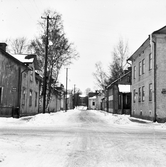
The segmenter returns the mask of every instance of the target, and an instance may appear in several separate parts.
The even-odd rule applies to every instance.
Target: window
[[[0,87],[0,104],[2,104],[3,92],[3,87]]]
[[[32,106],[32,90],[30,90],[29,95],[29,106]]]
[[[24,77],[25,78],[26,78],[26,74],[25,71],[23,75]]]
[[[149,57],[149,70],[153,69],[152,68],[152,54],[150,52]]]
[[[146,87],[142,86],[142,102],[146,101],[145,100],[145,88]]]
[[[133,75],[134,79],[136,79],[136,66],[134,66],[134,68],[133,72],[134,70]]]
[[[121,109],[121,94],[119,94],[119,98],[118,102],[119,106],[119,109]]]
[[[95,102],[92,102],[92,105],[95,106]]]
[[[152,83],[150,83],[149,86],[149,101],[152,101]]]
[[[25,101],[26,93],[26,88],[23,87],[22,102],[22,105],[25,105]]]
[[[138,101],[141,102],[141,87],[139,87],[138,92]]]
[[[143,59],[142,62],[142,74],[146,73],[145,72],[145,59]]]
[[[139,62],[139,76],[141,76],[142,66],[142,62]]]
[[[30,71],[30,80],[32,83],[33,79],[33,71]]]
[[[136,99],[136,90],[134,88],[133,93],[133,103],[135,103]]]
[[[35,107],[37,107],[37,92],[35,92]]]

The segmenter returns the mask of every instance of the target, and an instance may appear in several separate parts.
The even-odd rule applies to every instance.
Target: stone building
[[[131,115],[135,117],[138,117],[155,121],[164,122],[166,121],[166,26],[150,34],[143,44],[134,52],[128,60],[128,61],[132,61],[132,84],[131,88],[132,94],[132,110]]]

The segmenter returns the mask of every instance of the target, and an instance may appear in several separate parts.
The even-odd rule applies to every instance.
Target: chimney
[[[7,44],[5,43],[0,43],[0,49],[6,52],[6,48]]]

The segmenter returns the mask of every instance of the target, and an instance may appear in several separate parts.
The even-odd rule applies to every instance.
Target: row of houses
[[[130,116],[131,110],[131,89],[130,91],[131,83],[131,67],[124,71],[126,72],[119,78],[106,87],[107,88],[103,91],[97,91],[93,93],[89,93],[88,98],[88,109],[102,110],[115,114],[129,114]]]
[[[151,120],[151,121],[166,122],[166,25],[160,29],[151,33],[148,37],[138,49],[129,57],[127,61],[130,65],[130,66],[121,77],[107,86],[105,91],[102,96],[100,102],[96,102],[99,95],[90,97],[90,102],[89,109],[97,109],[97,105],[101,104],[100,109],[116,114],[128,114],[134,117]]]
[[[0,43],[0,116],[11,117],[11,116],[16,117],[32,115],[43,112],[42,103],[43,103],[42,88],[42,83],[43,79],[39,74],[39,69],[36,56],[32,54],[12,55],[6,52],[6,48],[7,44],[5,43]],[[52,97],[47,111],[58,111],[65,108],[65,91],[63,85],[58,86],[60,87],[55,88],[52,92]]]
[[[128,68],[122,76],[107,86],[105,90],[92,93],[89,93],[88,97],[80,98],[78,103],[78,98],[68,95],[67,102],[65,98],[65,91],[63,85],[54,89],[51,101],[49,107],[48,111],[58,111],[65,108],[67,103],[67,110],[77,105],[87,105],[89,109],[95,109],[104,110],[116,114],[128,114],[135,117],[161,122],[166,122],[166,26],[156,31],[152,32],[139,48],[129,57],[127,61],[131,67]],[[16,117],[36,114],[42,112],[42,79],[37,70],[39,70],[37,62],[36,55],[12,55],[6,52],[6,43],[0,43],[0,116],[12,116]]]

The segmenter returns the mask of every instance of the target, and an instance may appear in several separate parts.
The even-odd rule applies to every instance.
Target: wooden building
[[[6,52],[6,43],[0,43],[0,116],[12,117],[18,117],[27,115],[31,115],[35,114],[39,112],[39,106],[38,108],[39,100],[39,94],[40,88],[41,78],[35,71],[37,68],[37,64],[36,55],[12,55]]]
[[[106,96],[103,100],[103,106],[107,111],[108,112],[115,114],[130,114],[131,110],[131,94],[130,90],[131,80],[131,70],[129,70],[124,72],[126,73],[119,78],[113,82],[108,86],[107,85],[106,92]]]

